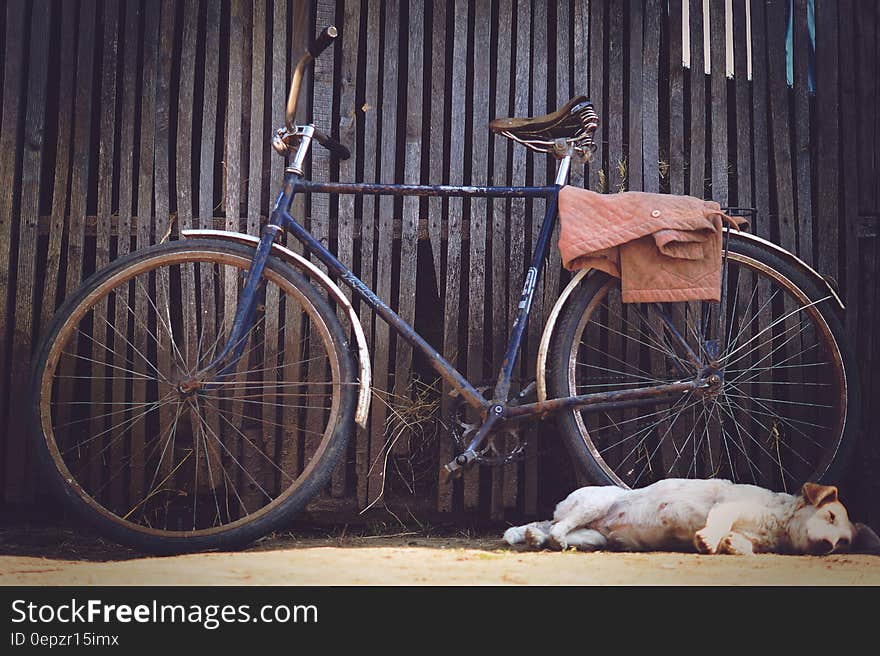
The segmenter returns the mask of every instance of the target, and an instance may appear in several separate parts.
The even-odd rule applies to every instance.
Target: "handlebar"
[[[326,27],[317,38],[307,49],[300,58],[295,67],[290,86],[286,110],[285,121],[288,132],[292,134],[295,130],[295,116],[300,88],[305,69],[316,57],[333,44],[338,35],[337,27],[331,25]],[[344,160],[350,157],[350,150],[341,143],[322,132],[315,130],[314,137],[319,143],[330,151],[334,156]]]
[[[325,28],[313,44],[307,49],[312,58],[317,58],[326,48],[330,46],[338,35],[338,31],[336,27],[331,25]]]
[[[338,29],[334,26],[327,26],[319,36],[308,48],[298,61],[295,67],[289,92],[286,110],[286,125],[289,130],[294,130],[296,108],[301,84],[305,69],[318,55],[331,45],[338,35]]]

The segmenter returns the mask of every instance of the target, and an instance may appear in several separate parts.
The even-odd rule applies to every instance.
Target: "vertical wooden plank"
[[[608,141],[608,160],[606,173],[608,182],[608,191],[619,191],[625,188],[627,174],[624,152],[624,51],[625,45],[623,0],[609,0],[608,10],[609,27],[607,35],[608,53],[608,103],[606,124],[607,128],[605,133]]]
[[[379,62],[381,54],[378,47],[380,30],[380,3],[376,0],[371,0],[368,7],[367,20],[366,76],[363,107],[364,115],[364,182],[376,182],[378,159],[375,155],[379,140],[378,130],[379,104]],[[373,195],[365,195],[362,202],[361,237],[361,279],[374,290],[376,285],[374,255],[376,202]],[[365,506],[368,498],[374,496],[369,483],[370,467],[381,466],[372,462],[371,453],[372,429],[370,439],[361,441],[358,445],[356,455],[356,466],[358,474],[358,498],[361,506]],[[360,310],[360,320],[364,328],[366,338],[371,347],[371,355],[375,354],[375,345],[372,340],[374,315],[366,304],[362,304]],[[380,401],[374,397],[371,419]],[[374,377],[373,384],[377,385]]]
[[[334,65],[337,47],[330,47],[315,59],[311,87],[311,122],[328,133],[336,132],[333,123],[333,96],[335,88]],[[324,243],[330,245],[330,196],[326,194],[310,195],[310,220],[309,227],[313,235]],[[311,176],[313,180],[326,181],[330,179],[331,158],[328,150],[316,144],[311,151]],[[335,0],[319,0],[310,4],[314,12],[314,30],[317,34],[327,26],[336,24]],[[324,428],[323,411],[311,408],[306,411],[306,428],[310,437],[318,439]],[[338,467],[334,470],[329,492],[335,496],[340,496],[344,490],[345,467]],[[314,339],[310,339],[310,358],[321,355],[321,347]],[[310,371],[317,382],[327,380],[326,375],[317,367],[311,366]],[[319,264],[320,268],[326,272],[326,268]]]
[[[396,165],[397,123],[397,91],[398,67],[385,66],[383,70],[381,111],[381,145],[379,149],[380,169],[380,181],[394,183]],[[391,302],[391,287],[393,272],[392,254],[395,199],[390,196],[381,196],[379,202],[376,283],[374,288],[378,296],[386,302]],[[386,447],[387,409],[385,403],[378,403],[373,409],[370,449],[370,459],[373,467],[369,483],[370,494],[375,498],[384,488],[384,460]],[[374,385],[381,390],[389,390],[390,328],[384,321],[377,321],[375,327],[375,344],[373,353],[374,369]],[[383,56],[387,62],[398,59],[399,37],[399,0],[385,2],[384,43]]]
[[[289,69],[288,63],[301,55],[312,30],[306,3],[298,1],[293,4],[289,19],[286,6],[276,2],[273,8],[272,25],[285,25],[283,37],[276,29],[272,35],[271,58],[271,130],[277,129],[285,123],[284,111]],[[274,334],[283,321],[284,330],[283,377],[289,381],[303,381],[308,377],[307,364],[312,355],[308,350],[308,337],[301,309],[291,302],[286,305],[284,317],[280,317],[278,289],[270,288],[266,298],[266,310],[264,314],[265,335]],[[309,428],[300,409],[291,404],[284,407],[282,414],[282,450],[280,457],[286,470],[298,472],[300,467],[307,464],[319,436],[308,432]],[[269,187],[267,217],[271,213],[277,188],[282,178],[282,169],[285,161],[269,150]],[[309,107],[307,85],[301,88],[295,116],[295,122],[306,123]],[[306,196],[300,195],[295,198],[292,208],[295,219],[306,224]],[[264,360],[269,361],[278,355],[274,341],[267,340],[263,352]],[[300,244],[288,234],[287,247],[301,252]],[[318,379],[323,362],[316,360],[310,375]],[[265,448],[269,448],[270,431],[264,431]],[[288,55],[287,38],[292,40],[291,51]],[[320,427],[311,426],[317,432]]]
[[[134,131],[122,129],[120,134],[119,205],[117,227],[117,257],[127,254],[131,248],[131,224],[133,213],[134,191]],[[135,116],[136,100],[139,76],[138,65],[140,5],[125,5],[124,58],[122,116]],[[130,313],[127,304],[117,302],[115,307],[114,330],[114,345],[122,341],[117,342],[117,332],[121,335],[127,335],[129,331]],[[125,456],[124,431],[121,427],[110,432],[109,460],[113,463],[120,463]],[[126,497],[124,476],[116,476],[110,484],[110,502],[114,504],[124,504]],[[129,402],[125,381],[117,378],[111,392],[114,404],[125,404]],[[115,348],[113,367],[128,367],[124,349]]]
[[[492,361],[496,371],[503,361],[509,331],[506,275],[507,253],[507,228],[510,202],[504,199],[491,199],[492,223],[492,302],[493,346]],[[497,44],[495,94],[495,116],[500,117],[510,116],[510,98],[512,38],[512,0],[500,0],[498,4],[498,21],[496,26]],[[506,508],[516,507],[518,468],[512,465],[498,470],[500,474],[493,477],[492,507],[493,516],[498,516]],[[493,185],[506,185],[508,180],[508,158],[512,144],[509,139],[495,135],[491,176]]]
[[[839,118],[840,112],[838,78],[838,4],[819,2],[815,8],[816,49],[815,58],[816,90],[816,105],[822,109],[817,114],[817,149],[829,171],[840,171],[842,165],[839,152]],[[838,257],[839,193],[838,185],[839,175],[819,175],[816,180],[817,196],[816,234],[819,246],[816,263],[819,271],[840,281]]]
[[[18,261],[15,291],[15,312],[13,316],[10,408],[6,445],[7,453],[5,482],[8,500],[14,503],[32,499],[35,487],[34,476],[26,476],[25,462],[33,465],[26,440],[28,413],[23,410],[30,406],[29,389],[20,382],[28,379],[33,336],[33,309],[37,254],[37,239],[39,216],[40,184],[48,62],[48,48],[32,47],[29,57],[26,106],[23,135],[20,215],[18,237]],[[33,3],[29,33],[31,44],[38,44],[50,20],[50,6],[46,0],[38,0]],[[8,221],[8,214],[0,209],[2,217]],[[8,90],[17,95],[18,88]]]
[[[514,104],[511,114],[518,117],[528,116],[530,100],[529,77],[531,49],[530,42],[531,5],[523,0],[519,0],[516,5],[516,22],[514,38],[516,61],[511,63],[514,87],[513,92]],[[525,220],[526,203],[525,199],[512,199],[510,203],[509,228],[508,307],[510,316],[515,314],[521,296],[528,254],[525,243]],[[511,183],[515,186],[523,186],[526,182],[527,149],[514,143],[512,158]],[[534,513],[536,509],[536,495],[533,491],[524,491],[522,506],[526,513]],[[528,466],[523,466],[523,476],[525,472]]]
[[[339,126],[341,142],[348,146],[352,153],[352,157],[339,163],[339,178],[344,181],[352,181],[356,179],[357,163],[362,156],[357,150],[357,82],[361,3],[357,0],[347,0],[345,4],[342,25],[342,44],[341,53],[342,59],[339,84],[340,89]],[[355,195],[341,195],[339,197],[337,239],[337,258],[354,271],[355,227]],[[354,427],[355,451],[360,452],[369,438],[360,427]],[[345,294],[351,298],[351,291],[344,286]],[[358,476],[358,486],[362,482]]]
[[[418,184],[421,177],[422,143],[424,7],[421,0],[410,0],[408,18],[408,54],[406,70],[407,82],[406,112],[405,121],[404,182],[410,184]],[[417,267],[417,247],[420,199],[416,197],[404,197],[403,202],[400,248],[400,261],[398,295],[398,313],[409,325],[414,325]],[[412,347],[399,337],[396,341],[395,358],[394,391],[396,398],[408,397],[412,361]],[[406,454],[409,450],[408,435],[403,433],[392,447],[395,454]]]
[[[669,51],[668,71],[669,87],[669,118],[670,122],[669,145],[669,174],[670,193],[684,195],[685,189],[684,92],[682,14],[682,0],[670,0],[668,17]],[[652,57],[646,48],[645,57]]]
[[[586,0],[574,0],[573,7],[573,23],[574,27],[572,49],[574,61],[573,70],[574,80],[572,94],[586,93],[590,88],[590,68],[591,58],[589,53],[590,49],[590,2]]]
[[[195,72],[195,66],[182,66],[180,72],[178,98],[175,153],[176,173],[175,183],[176,195],[177,221],[180,230],[193,228],[194,208],[192,181],[193,162],[192,155]],[[183,295],[182,302],[183,306],[184,344],[183,349],[188,360],[185,364],[188,368],[195,367],[197,338],[196,329],[195,270],[191,267],[182,269],[181,291]],[[185,5],[182,29],[182,37],[181,60],[193,62],[196,56],[196,42],[198,26],[198,0],[187,0]],[[122,218],[122,210],[120,210],[120,231]],[[123,175],[122,182],[126,181]]]
[[[67,211],[67,194],[72,141],[71,134],[74,95],[73,88],[75,77],[73,71],[75,57],[61,57],[59,64],[59,83],[57,131],[54,177],[49,231],[43,299],[43,305],[40,318],[40,327],[46,327],[58,303],[58,283],[65,218]],[[69,53],[74,51],[75,41],[76,4],[68,2],[62,3],[61,36],[61,51]],[[14,133],[3,130],[3,135]],[[3,147],[2,152],[12,152]],[[4,95],[4,103],[8,102]],[[14,61],[13,57],[7,61]]]
[[[630,98],[630,102],[641,102],[644,108],[641,124],[643,181],[641,188],[647,192],[659,192],[660,175],[659,164],[660,157],[659,148],[659,67],[660,61],[656,55],[660,50],[660,41],[662,10],[660,0],[650,0],[645,4],[644,15],[644,46],[639,52],[630,47],[634,57],[641,60],[642,78],[642,90],[640,99]],[[680,109],[681,97],[681,63],[679,47],[677,70],[678,89],[674,89],[673,74],[670,79],[670,94],[674,95],[669,104],[673,110]],[[677,157],[681,156],[681,144],[670,139],[670,147],[677,149]],[[680,121],[681,114],[676,114],[670,119],[674,123]],[[633,181],[629,188],[638,188]]]
[[[532,23],[532,44],[531,75],[532,81],[531,116],[547,114],[548,84],[547,80],[548,58],[548,24],[546,3],[537,3],[533,6]],[[527,331],[527,348],[522,352],[526,359],[520,365],[530,372],[537,359],[537,350],[544,318],[544,287],[548,276],[546,266],[541,280],[537,280]],[[540,479],[538,454],[541,447],[540,432],[536,429],[528,430],[525,464],[525,506],[527,514],[536,513]],[[529,262],[546,212],[546,200],[535,198],[532,203],[531,243],[525,255]],[[548,168],[552,162],[551,158],[538,155],[533,158],[533,185],[544,186],[548,178]]]
[[[767,43],[769,67],[770,128],[773,136],[772,143],[772,154],[775,174],[774,183],[777,208],[777,221],[780,245],[792,252],[797,252],[797,245],[792,178],[792,159],[790,147],[790,131],[788,107],[788,90],[784,41],[786,15],[788,2],[777,1],[767,3]]]
[[[605,37],[606,33],[605,22],[606,3],[591,1],[589,5],[589,62],[589,96],[600,119],[600,125],[595,135],[597,148],[594,154],[589,170],[589,188],[602,192],[606,184],[602,179],[606,174],[602,167],[606,167],[608,135],[608,117],[605,112],[604,98],[606,94],[604,83],[605,58],[606,52]]]
[[[465,99],[467,38],[468,26],[468,9],[466,0],[456,0],[454,10],[453,63],[451,74],[452,88],[451,101],[452,113],[450,136],[449,184],[462,185],[464,181],[463,177],[465,150],[465,137],[463,128],[466,114]],[[459,342],[458,331],[461,276],[462,220],[463,205],[461,198],[450,198],[448,204],[446,282],[444,303],[443,355],[454,364],[459,358]],[[451,510],[452,499],[450,494],[442,494],[438,500],[441,512]],[[440,447],[440,457],[448,462],[450,454],[446,448]],[[444,383],[444,399],[451,389]]]
[[[482,381],[484,373],[485,267],[487,230],[486,221],[487,202],[485,198],[473,198],[470,203],[469,226],[468,322],[467,333],[467,377],[472,381]],[[486,185],[488,178],[489,58],[479,52],[491,43],[491,14],[488,2],[477,2],[474,6],[475,15],[473,45],[473,86],[471,115],[473,134],[468,154],[472,162],[471,185]],[[464,479],[464,500],[466,509],[476,508],[479,503],[479,468],[475,467],[467,472]]]
[[[704,46],[702,37],[704,28],[703,21],[703,0],[689,0],[690,40],[690,137],[689,160],[689,178],[688,193],[699,198],[705,198],[705,184],[706,104]]]
[[[95,36],[95,6],[90,3],[84,3],[80,6],[79,35],[77,53],[77,67],[74,134],[74,149],[70,196],[69,237],[67,257],[66,296],[70,296],[79,285],[82,277],[85,230],[86,204],[88,191],[90,138],[91,134],[91,97]]]
[[[353,157],[339,162],[339,179],[347,182],[356,180],[356,165],[362,155],[357,148],[357,96],[358,48],[360,27],[361,3],[355,0],[346,0],[341,28],[342,36],[340,78],[338,84],[340,91],[339,124],[339,137],[341,142],[350,148]],[[354,269],[355,230],[355,195],[339,195],[338,221],[337,256],[347,267]],[[344,286],[345,294],[351,298],[351,291]]]
[[[750,86],[747,67],[747,49],[748,45],[746,5],[747,0],[735,0],[733,5],[734,69],[736,120],[736,166],[735,171],[737,195],[735,201],[738,206],[753,207],[753,201],[751,175],[751,155],[752,151],[750,103]]]
[[[842,274],[847,311],[845,323],[848,337],[855,338],[858,332],[860,309],[858,303],[858,284],[859,244],[857,231],[858,221],[858,202],[857,191],[858,171],[856,162],[857,144],[857,131],[851,128],[857,124],[857,104],[859,100],[856,88],[857,55],[855,49],[855,30],[854,23],[859,13],[851,0],[841,0],[839,4],[839,65],[840,99],[841,143],[843,155],[842,168],[842,195],[845,259]]]
[[[446,84],[446,37],[447,3],[442,1],[431,2],[431,68],[430,72],[431,82],[430,136],[429,179],[432,183],[439,183],[445,179],[445,173],[443,165],[444,151],[444,140]],[[438,291],[442,290],[442,267],[443,253],[442,236],[443,198],[429,198],[428,209],[428,227],[433,259],[435,278],[439,287]]]
[[[644,72],[643,54],[647,52],[651,40],[656,41],[651,57],[656,63],[659,50],[659,17],[656,13],[660,7],[646,7],[644,0],[628,0],[628,23],[627,48],[629,61],[628,72],[628,117],[627,152],[625,156],[627,174],[626,187],[630,190],[644,190],[643,167],[647,164],[647,153],[643,161],[643,137],[657,134],[657,126],[650,127],[651,117],[657,117],[656,104],[652,114],[650,105],[644,105],[649,101],[644,96],[648,82],[643,80]],[[654,20],[654,31],[648,29],[647,21]],[[648,170],[645,166],[644,175],[648,176]],[[653,17],[650,9],[655,9]],[[643,104],[645,109],[643,117]]]
[[[240,232],[241,172],[241,147],[243,87],[242,76],[243,72],[242,49],[234,44],[241,44],[244,38],[244,8],[241,0],[230,0],[229,43],[233,44],[229,49],[227,94],[226,101],[226,137],[223,175],[224,181],[225,229],[231,231]],[[231,326],[234,319],[238,284],[237,275],[228,269],[223,282],[225,291],[224,320],[226,326]]]
[[[136,236],[136,248],[141,249],[150,245],[152,229],[156,110],[155,101],[159,43],[160,4],[155,0],[146,5],[145,10],[141,99],[141,122],[138,193],[138,210]],[[145,432],[145,420],[139,420],[130,425],[131,438],[130,475],[129,488],[132,502],[138,502],[143,498],[144,490],[145,443],[147,438]],[[147,356],[147,327],[150,304],[148,298],[149,290],[138,284],[134,291],[133,319],[134,329],[132,342],[136,350]],[[134,404],[143,404],[146,400],[146,382],[142,378],[132,382],[132,400]]]
[[[169,132],[171,109],[171,89],[173,70],[173,48],[159,46],[155,91],[154,194],[155,219],[153,228],[156,242],[162,242],[170,238],[173,227],[170,216],[170,182],[171,159]],[[179,352],[175,346],[170,313],[172,305],[176,300],[172,298],[171,281],[167,271],[159,271],[156,276],[156,302],[149,304],[155,314],[154,321],[158,368],[163,372],[173,372],[172,362],[179,361],[175,355]],[[160,433],[153,448],[160,455],[152,480],[164,481],[172,473],[173,455],[170,448],[175,412],[170,403],[159,408]],[[171,44],[174,40],[176,11],[173,0],[162,0],[159,33],[159,44]],[[171,390],[160,386],[159,397]],[[168,433],[165,438],[166,426]]]
[[[8,299],[10,278],[11,240],[13,224],[14,193],[8,192],[14,189],[19,178],[16,171],[16,157],[19,135],[18,126],[21,107],[21,89],[23,82],[26,31],[25,26],[26,6],[24,2],[12,0],[7,7],[3,76],[3,94],[2,117],[0,121],[0,178],[8,182],[9,190],[0,196],[0,299]],[[5,499],[12,503],[20,502],[23,494],[15,471],[24,469],[24,453],[19,442],[7,437],[4,449],[6,456],[6,474]],[[6,376],[2,375],[6,368],[9,355],[7,351],[9,320],[6,312],[0,312],[0,395],[0,408],[6,398]],[[14,412],[14,406],[9,405],[10,414]]]
[[[764,238],[771,238],[770,228],[769,149],[770,137],[768,121],[768,71],[766,21],[764,2],[757,0],[749,0],[751,4],[750,16],[751,20],[752,82],[753,148],[754,176],[754,202],[759,214],[757,218],[757,225],[752,227],[753,232]]]
[[[247,230],[249,234],[258,235],[262,210],[262,184],[264,160],[267,154],[268,131],[263,119],[266,87],[266,0],[253,0],[252,5],[251,36],[251,85],[248,178],[247,193]]]
[[[710,0],[709,22],[710,26],[710,60],[711,108],[711,198],[723,205],[727,205],[729,184],[728,180],[727,89],[726,60],[726,39],[725,0]]]
[[[811,158],[813,151],[810,109],[810,95],[808,73],[810,55],[809,50],[810,39],[807,18],[807,0],[796,0],[794,4],[793,25],[794,67],[794,128],[795,138],[794,147],[798,254],[809,264],[814,264]]]

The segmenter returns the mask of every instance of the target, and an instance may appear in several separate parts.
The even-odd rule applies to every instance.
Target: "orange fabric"
[[[641,192],[626,192],[615,194],[603,194],[567,185],[559,191],[560,240],[559,247],[564,266],[571,271],[591,267],[621,278],[622,302],[673,302],[695,300],[720,300],[722,235],[723,220],[740,227],[748,223],[740,217],[732,218],[722,212],[718,203],[693,197]]]

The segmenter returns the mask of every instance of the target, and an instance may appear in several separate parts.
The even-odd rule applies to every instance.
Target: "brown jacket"
[[[672,302],[694,300],[720,300],[722,233],[723,221],[728,221],[738,228],[746,223],[741,217],[732,218],[722,212],[718,203],[693,197],[641,192],[626,192],[615,194],[602,194],[567,185],[559,192],[559,213],[561,226],[559,248],[564,266],[571,271],[591,267],[621,278],[622,302]]]

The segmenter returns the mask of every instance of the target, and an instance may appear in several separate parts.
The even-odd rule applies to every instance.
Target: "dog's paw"
[[[753,543],[747,538],[740,533],[731,532],[724,536],[719,543],[717,550],[718,553],[734,555],[754,555]]]
[[[563,538],[559,538],[555,536],[552,533],[546,537],[546,546],[553,550],[559,551],[563,551],[567,550],[568,546],[567,541]]]
[[[548,540],[547,535],[542,531],[534,527],[530,527],[525,530],[524,540],[528,546],[534,549],[539,549],[544,547]]]
[[[714,534],[705,528],[696,532],[694,538],[694,545],[698,552],[704,554],[713,554],[717,553],[719,544],[721,537]]]
[[[508,544],[512,546],[520,544],[525,541],[525,528],[521,526],[515,526],[507,529],[504,533],[502,539]]]

